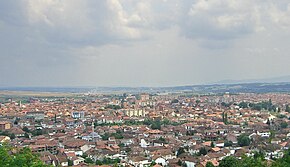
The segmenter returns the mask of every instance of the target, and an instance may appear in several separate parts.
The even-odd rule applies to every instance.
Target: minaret
[[[92,139],[94,142],[94,120],[93,118],[92,125]]]

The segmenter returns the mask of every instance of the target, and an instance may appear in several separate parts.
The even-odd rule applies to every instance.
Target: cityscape
[[[228,92],[216,94],[195,94],[187,92],[165,93],[137,93],[133,94],[123,93],[103,94],[75,93],[36,93],[29,95],[25,91],[12,95],[8,92],[3,91],[0,110],[1,114],[0,128],[1,132],[0,143],[7,143],[17,148],[29,148],[32,153],[39,155],[40,160],[46,165],[59,166],[190,166],[220,166],[226,162],[227,157],[232,157],[236,160],[245,163],[258,165],[276,164],[277,160],[283,158],[290,145],[290,108],[289,104],[290,98],[290,93],[238,93],[232,94]],[[245,156],[255,158],[255,159],[245,159]],[[260,159],[255,164],[256,158]]]
[[[290,0],[137,0],[13,0],[0,0],[0,167],[171,167],[290,167],[290,12]]]

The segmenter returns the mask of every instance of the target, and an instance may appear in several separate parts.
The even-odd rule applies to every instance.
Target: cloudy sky
[[[223,80],[236,80],[265,78],[290,75],[290,0],[284,0],[160,0],[22,0],[0,0],[0,86],[161,86],[184,85],[207,83]]]

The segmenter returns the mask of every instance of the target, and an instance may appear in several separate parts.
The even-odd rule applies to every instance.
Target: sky
[[[284,76],[290,75],[290,0],[153,0],[0,0],[0,86],[125,86],[169,86],[203,84],[224,80],[232,80],[255,79]]]

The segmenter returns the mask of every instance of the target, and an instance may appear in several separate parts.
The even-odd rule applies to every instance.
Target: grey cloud
[[[0,85],[28,86],[63,85],[127,85],[142,86],[151,85],[155,86],[191,84],[227,79],[263,77],[285,74],[290,70],[285,64],[289,61],[288,52],[290,17],[290,6],[288,1],[252,0],[239,1],[225,0],[213,0],[209,1],[201,0],[188,1],[170,0],[166,1],[148,0],[112,0],[102,1],[80,0],[51,0],[43,1],[39,0],[7,1],[2,0],[0,4],[0,70],[1,80]],[[273,68],[268,69],[274,61]]]

